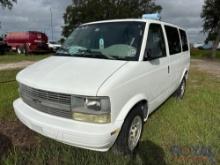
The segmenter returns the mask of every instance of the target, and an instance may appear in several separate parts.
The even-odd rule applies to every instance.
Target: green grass
[[[9,54],[1,55],[0,56],[0,64],[11,63],[23,61],[37,61],[45,58],[49,56],[50,55],[46,54],[42,55],[43,54],[30,55],[24,56],[26,55],[19,55],[15,53],[7,53]]]
[[[210,58],[212,54],[212,51],[210,50],[203,50],[195,49],[191,49],[191,56],[194,58]],[[220,59],[220,50],[218,50],[216,54],[216,58],[219,59]]]
[[[0,120],[14,120],[15,118],[14,111],[13,113],[12,103],[14,99],[18,97],[18,93],[17,91],[18,87],[16,82],[15,81],[15,77],[18,71],[16,70],[12,70],[10,71],[1,71],[0,74]]]
[[[19,164],[31,164],[35,165],[42,164],[82,164],[96,164],[100,165],[113,164],[119,165],[128,164],[138,164],[161,165],[166,164],[168,165],[209,164],[214,160],[216,165],[220,163],[220,98],[220,80],[205,73],[200,72],[196,70],[191,70],[186,94],[183,101],[178,101],[174,98],[169,99],[154,113],[150,116],[144,127],[144,131],[141,143],[138,151],[135,157],[115,155],[111,152],[101,153],[80,149],[62,144],[41,136],[37,135],[39,139],[39,144],[31,149],[16,147],[3,155],[2,164]],[[12,101],[18,96],[17,91],[17,84],[14,82],[0,85],[0,120],[16,120],[12,106]],[[0,72],[0,81],[3,81],[13,79],[18,70],[14,70],[12,71]],[[182,154],[178,155],[178,154],[180,150]],[[173,153],[174,149],[177,152]]]

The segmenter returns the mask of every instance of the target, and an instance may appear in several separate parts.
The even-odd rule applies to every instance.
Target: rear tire
[[[22,50],[21,47],[19,47],[17,48],[17,52],[20,56],[22,54]]]
[[[143,121],[143,111],[142,111],[140,106],[136,106],[129,114],[125,120],[125,121],[122,127],[119,135],[113,147],[113,151],[116,153],[123,154],[130,154],[134,153],[138,146],[142,135],[144,122]]]
[[[27,51],[26,48],[23,48],[23,54],[26,55],[27,55]]]
[[[27,55],[28,51],[27,53],[27,50],[26,46],[21,46],[17,48],[17,52],[20,56],[22,54]]]
[[[177,99],[182,100],[185,94],[186,86],[186,81],[185,77],[184,77],[179,87],[175,93]]]

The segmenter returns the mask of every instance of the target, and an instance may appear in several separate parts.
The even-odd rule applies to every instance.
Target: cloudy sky
[[[10,12],[9,10],[0,8],[0,19],[1,25],[0,34],[10,31],[22,31],[35,30],[45,32],[51,40],[50,19],[50,7],[52,10],[53,14],[54,36],[54,40],[58,40],[60,38],[62,29],[63,21],[63,14],[67,6],[71,4],[71,0],[16,0],[18,1]],[[200,19],[200,15],[204,1],[205,0],[156,0],[157,4],[160,4],[163,8],[162,14],[162,18],[164,21],[173,23],[181,26],[187,29],[192,42],[202,41],[204,38],[203,34],[200,32],[202,29],[201,24],[202,26],[202,20]]]

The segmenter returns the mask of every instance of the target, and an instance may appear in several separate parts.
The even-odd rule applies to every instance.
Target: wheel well
[[[185,79],[188,79],[188,70],[186,70],[184,76]]]
[[[143,113],[143,119],[145,119],[148,115],[148,104],[147,100],[142,100],[138,102],[130,109],[130,110],[126,117],[127,119],[127,117],[131,111],[137,107],[139,107],[140,106]]]

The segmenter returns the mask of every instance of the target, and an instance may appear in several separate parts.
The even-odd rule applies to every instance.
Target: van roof
[[[127,19],[121,19],[105,20],[92,22],[83,24],[81,25],[89,25],[103,23],[119,22],[137,22],[152,23],[158,23],[174,27],[184,30],[185,30],[185,29],[179,26],[173,24],[158,20],[148,19],[144,19],[140,18],[136,19],[129,18]]]

